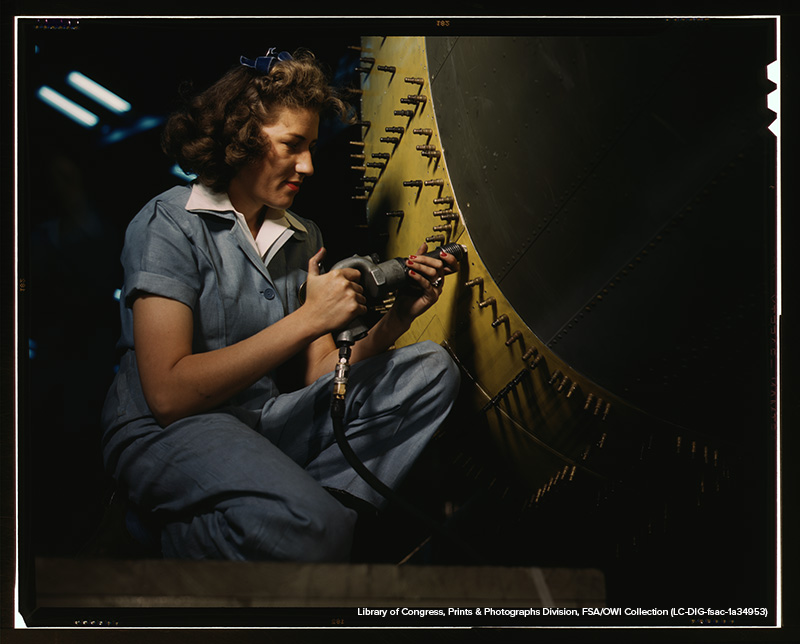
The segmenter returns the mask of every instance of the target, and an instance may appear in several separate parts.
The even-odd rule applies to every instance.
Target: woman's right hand
[[[319,324],[322,333],[334,332],[345,327],[356,317],[366,314],[367,308],[363,288],[360,283],[361,272],[354,268],[343,268],[320,274],[320,266],[325,256],[326,248],[322,248],[308,261],[308,277],[306,287],[306,296],[304,306]]]

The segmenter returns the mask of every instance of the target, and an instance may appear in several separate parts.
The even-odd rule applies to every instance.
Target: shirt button
[[[263,293],[264,297],[268,300],[270,300],[274,299],[276,294],[274,290],[272,288],[268,288],[263,291]]]

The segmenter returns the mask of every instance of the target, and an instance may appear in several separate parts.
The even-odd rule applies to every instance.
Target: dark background
[[[114,344],[119,331],[118,305],[113,296],[122,281],[118,259],[126,223],[149,198],[179,181],[170,171],[172,163],[159,150],[160,128],[141,130],[115,143],[104,143],[104,136],[135,124],[140,117],[164,118],[177,104],[179,85],[188,81],[199,91],[217,78],[242,55],[257,56],[273,45],[284,50],[307,44],[329,66],[339,85],[357,86],[358,78],[352,71],[358,56],[346,47],[358,43],[362,22],[283,21],[272,29],[268,21],[190,21],[177,28],[173,22],[81,20],[77,28],[52,29],[33,24],[25,25],[19,45],[23,73],[19,76],[20,114],[20,245],[18,258],[25,289],[20,301],[20,388],[25,404],[19,407],[21,461],[19,479],[24,555],[73,556],[87,552],[107,507],[110,482],[101,470],[98,414],[116,363]],[[299,196],[293,209],[319,222],[331,252],[330,261],[357,252],[370,252],[375,241],[359,228],[364,212],[350,200],[352,182],[345,164],[340,163],[352,131],[330,123],[323,130],[313,183]],[[121,120],[98,108],[102,126],[90,133],[34,98],[41,83],[68,94],[63,77],[76,68],[133,103],[131,119]],[[438,467],[447,445],[435,446],[421,467]],[[390,23],[385,31],[404,32],[403,23]],[[422,473],[416,482],[423,487],[432,477]],[[463,496],[463,489],[441,493]],[[455,488],[462,483],[456,479],[448,483]]]

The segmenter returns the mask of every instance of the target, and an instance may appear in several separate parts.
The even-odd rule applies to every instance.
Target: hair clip
[[[252,68],[261,73],[266,75],[271,71],[272,67],[276,61],[283,61],[292,60],[292,56],[289,52],[283,51],[276,55],[274,46],[267,51],[266,55],[258,57],[254,60],[241,56],[240,63],[245,66]]]

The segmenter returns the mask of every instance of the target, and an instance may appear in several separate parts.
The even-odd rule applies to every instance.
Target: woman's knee
[[[304,498],[292,499],[291,504],[283,503],[277,504],[271,500],[251,501],[226,514],[226,520],[233,523],[231,533],[241,535],[238,545],[242,558],[252,560],[261,559],[328,562],[346,561],[350,556],[356,513],[345,507],[322,489],[319,494]]]

